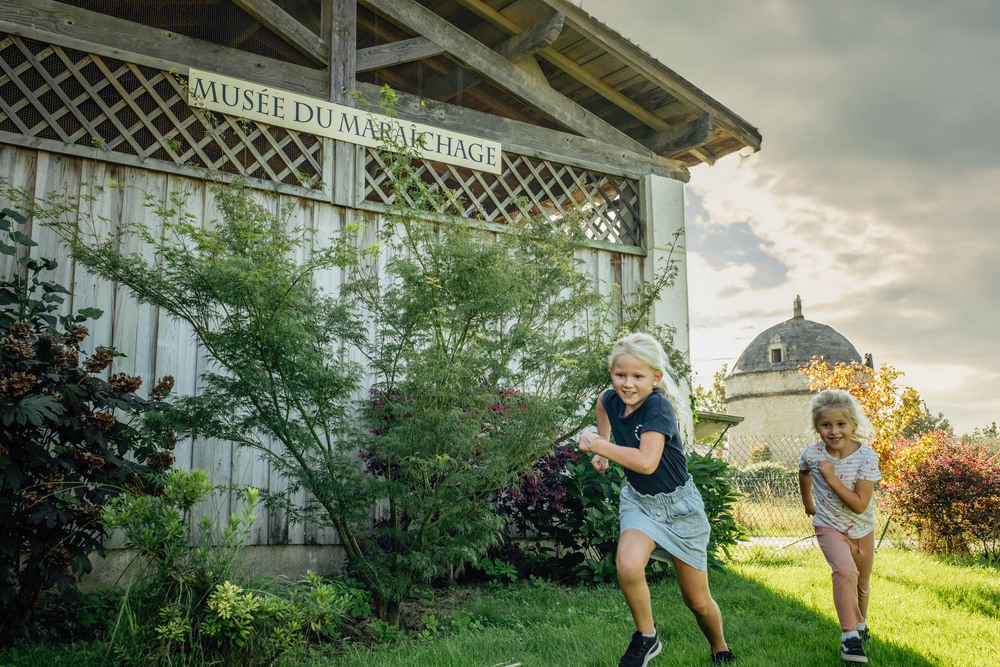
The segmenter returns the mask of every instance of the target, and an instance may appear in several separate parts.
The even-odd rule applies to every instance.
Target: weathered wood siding
[[[40,245],[31,249],[32,256],[56,258],[60,263],[54,279],[71,289],[73,295],[65,305],[66,311],[89,307],[101,308],[106,315],[89,325],[92,332],[83,345],[88,352],[100,345],[113,346],[127,356],[115,360],[111,371],[143,376],[146,391],[157,377],[174,375],[176,394],[193,394],[199,391],[199,377],[207,368],[208,360],[193,339],[188,326],[149,306],[138,304],[122,286],[99,280],[68,258],[52,231],[32,221],[25,232]],[[207,223],[218,217],[208,181],[180,174],[9,145],[0,143],[0,177],[38,197],[50,193],[64,193],[72,198],[80,196],[82,184],[104,185],[103,191],[90,191],[97,199],[81,201],[81,219],[98,221],[101,234],[114,234],[119,220],[141,222],[155,229],[159,219],[145,204],[145,193],[165,200],[170,192],[184,192],[188,197],[188,210]],[[243,487],[249,485],[279,492],[288,486],[257,453],[216,440],[187,441],[177,444],[176,467],[205,469],[214,485]],[[644,255],[636,246],[613,249],[607,241],[594,241],[594,247],[580,254],[588,272],[604,291],[614,282],[629,290],[642,283]],[[344,208],[310,198],[279,193],[272,205],[291,207],[290,223],[317,230],[317,243],[336,234],[351,216],[363,216],[369,226],[379,225],[379,213]],[[290,525],[287,518],[261,508],[251,537],[254,545],[281,544],[337,544],[336,533],[312,524]],[[220,496],[200,509],[224,520],[241,506],[230,495]],[[331,292],[339,290],[340,273],[332,270],[316,277],[317,285]],[[7,276],[16,268],[13,259],[2,255],[0,275]],[[115,183],[126,183],[124,188],[110,187]]]

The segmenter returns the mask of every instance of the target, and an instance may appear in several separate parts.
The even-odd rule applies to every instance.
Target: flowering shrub
[[[170,408],[163,400],[174,382],[169,376],[154,387],[148,401],[136,395],[143,379],[116,372],[107,381],[101,377],[116,356],[112,349],[102,347],[87,357],[80,350],[89,330],[82,323],[101,316],[101,311],[89,308],[67,316],[57,315],[67,289],[43,277],[57,266],[53,260],[22,256],[15,274],[0,283],[0,643],[9,643],[22,632],[39,603],[42,591],[54,587],[65,591],[79,574],[91,571],[89,553],[102,552],[106,529],[100,518],[102,506],[126,488],[142,488],[150,471],[171,466],[174,435],[163,428],[151,428],[146,419]],[[0,229],[11,244],[0,241],[0,255],[16,256],[18,246],[36,245],[11,224],[25,224],[25,218],[13,210],[0,211]]]
[[[989,559],[996,560],[1000,554],[1000,455],[991,455],[982,444],[952,444],[943,448],[938,456],[932,456],[908,468],[897,469],[894,481],[888,484],[884,502],[892,514],[901,524],[917,533],[922,549],[932,552],[966,552],[971,543],[980,543]]]

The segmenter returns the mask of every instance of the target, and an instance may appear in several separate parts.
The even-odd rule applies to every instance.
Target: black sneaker
[[[658,637],[658,631],[653,638],[644,637],[638,630],[633,635],[632,639],[625,653],[618,663],[618,667],[646,667],[649,661],[662,650],[662,645]]]
[[[732,663],[736,661],[735,655],[728,649],[718,652],[712,654],[711,659],[711,663]]]
[[[850,637],[842,641],[841,650],[841,655],[844,660],[850,662],[863,663],[867,663],[868,660],[862,645],[862,641],[860,637]]]
[[[869,630],[866,626],[866,628],[858,630],[859,636],[863,642],[868,640],[870,635]]]

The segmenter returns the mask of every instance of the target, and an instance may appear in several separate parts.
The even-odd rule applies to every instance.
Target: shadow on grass
[[[845,664],[840,655],[840,628],[833,611],[829,579],[820,580],[808,593],[810,603],[813,595],[821,606],[828,601],[831,614],[823,614],[805,601],[774,591],[752,578],[731,571],[709,573],[713,596],[722,610],[727,640],[738,657],[738,665],[838,666]],[[651,663],[651,667],[710,664],[708,646],[692,615],[684,606],[676,581],[666,581],[651,587],[653,606],[664,646],[660,655]],[[864,644],[871,663],[882,666],[929,667],[936,664],[908,647],[880,639],[875,626],[872,639]],[[627,644],[632,629],[630,617],[626,617],[619,648],[600,651],[601,655],[586,663],[590,667],[614,665]],[[768,566],[796,566],[796,559],[770,559]]]

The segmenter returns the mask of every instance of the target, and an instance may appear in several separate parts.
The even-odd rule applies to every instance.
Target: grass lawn
[[[618,588],[610,585],[566,589],[545,583],[525,584],[493,590],[463,591],[409,606],[408,618],[434,613],[441,627],[431,640],[400,639],[390,645],[335,647],[313,653],[310,660],[285,661],[285,665],[364,667],[487,667],[519,665],[526,667],[608,667],[616,664],[634,628]],[[870,618],[872,638],[866,645],[870,664],[901,667],[981,665],[1000,665],[1000,568],[968,559],[930,557],[911,551],[883,548],[876,557]],[[839,656],[839,630],[832,604],[829,569],[817,548],[763,549],[739,548],[725,571],[709,573],[713,593],[723,612],[727,638],[742,665],[844,665]],[[649,666],[709,665],[707,644],[681,600],[675,580],[665,579],[651,585],[654,611],[665,649]],[[24,646],[0,655],[0,666],[72,664],[77,667],[102,664],[103,654],[92,645],[57,651]],[[453,610],[479,621],[484,628],[455,631],[449,628]]]
[[[522,664],[526,667],[615,666],[634,628],[620,592],[612,586],[568,590],[525,585],[475,597],[462,603],[459,610],[483,621],[486,630],[464,632],[417,644],[409,641],[389,649],[357,649],[332,661],[314,663],[363,667],[416,666],[454,667]],[[914,552],[883,548],[876,557],[870,618],[872,638],[866,645],[871,664],[901,667],[979,665],[1000,665],[1000,569],[963,560],[928,557]],[[724,572],[709,574],[714,596],[723,610],[727,639],[743,665],[844,665],[839,654],[839,626],[833,609],[829,569],[817,548],[799,548],[780,551],[744,548]],[[651,662],[651,667],[709,664],[707,645],[692,616],[683,605],[676,582],[668,578],[651,586],[654,611],[664,644],[663,652]]]

